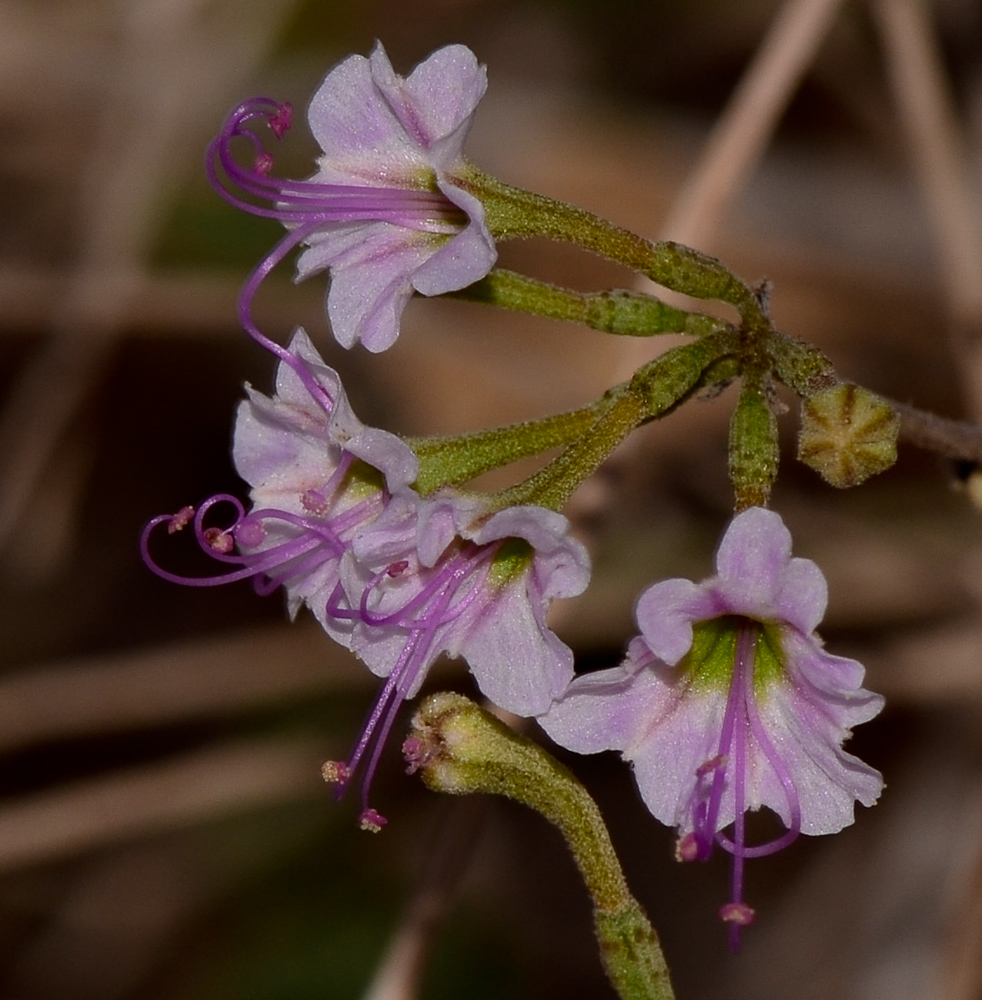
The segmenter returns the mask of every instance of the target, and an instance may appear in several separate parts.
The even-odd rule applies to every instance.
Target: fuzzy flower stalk
[[[238,412],[232,452],[237,469],[251,486],[250,507],[228,494],[210,498],[197,508],[155,518],[143,529],[142,552],[148,566],[168,581],[191,586],[212,586],[251,578],[260,594],[284,587],[291,618],[306,604],[327,633],[358,656],[385,683],[350,759],[325,765],[325,777],[343,790],[356,770],[362,768],[362,826],[377,831],[387,820],[368,803],[370,784],[400,705],[417,693],[430,667],[440,655],[465,658],[482,692],[505,709],[523,715],[540,714],[564,691],[573,676],[573,654],[544,623],[551,600],[581,593],[589,579],[589,560],[583,547],[569,536],[567,519],[554,511],[530,505],[491,510],[483,499],[446,490],[425,499],[411,487],[420,469],[413,451],[397,436],[362,424],[353,413],[336,372],[325,365],[302,329],[289,345],[291,358],[280,362],[272,398],[250,389]],[[229,568],[221,574],[193,577],[169,571],[150,552],[152,538],[163,527],[171,535],[189,526],[205,553]],[[233,512],[229,523],[210,524],[219,505]]]
[[[827,586],[819,568],[809,560],[791,557],[791,535],[777,513],[755,506],[735,515],[721,542],[716,557],[717,574],[699,585],[684,579],[665,580],[644,591],[637,604],[639,632],[621,666],[579,677],[540,722],[555,742],[581,754],[616,749],[631,763],[642,798],[656,819],[678,829],[677,857],[683,861],[706,860],[717,845],[733,856],[731,898],[718,912],[729,925],[731,948],[738,950],[740,929],[754,921],[754,910],[743,900],[744,861],[779,851],[801,834],[834,834],[854,821],[854,803],[875,804],[884,783],[880,774],[841,748],[854,726],[875,717],[884,699],[862,688],[864,670],[858,662],[827,653],[815,632],[827,605]],[[786,831],[764,844],[747,843],[744,813],[766,807],[780,818]]]
[[[331,271],[326,309],[335,337],[346,348],[360,341],[371,352],[385,351],[397,339],[402,311],[414,291],[431,296],[461,289],[488,274],[496,259],[495,244],[486,227],[482,203],[456,182],[466,166],[462,151],[475,110],[487,87],[486,70],[467,47],[452,44],[433,53],[406,78],[397,75],[380,43],[368,58],[352,54],[329,73],[313,97],[308,112],[309,128],[322,150],[316,174],[302,182],[273,176],[274,157],[263,147],[266,130],[279,140],[292,125],[292,107],[263,97],[244,102],[228,118],[208,150],[207,167],[212,185],[233,205],[258,216],[280,220],[289,231],[252,273],[241,293],[239,311],[242,325],[258,340],[288,362],[287,351],[265,338],[251,318],[251,303],[262,281],[296,246],[305,246],[297,261],[298,281],[323,270]],[[232,150],[238,143],[253,154],[250,162],[242,163]]]

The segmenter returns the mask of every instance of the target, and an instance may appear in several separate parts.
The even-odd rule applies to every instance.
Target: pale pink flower
[[[621,666],[578,677],[540,722],[554,741],[581,754],[614,748],[631,762],[640,793],[656,819],[679,830],[678,856],[683,860],[706,859],[716,843],[734,856],[732,899],[719,912],[731,924],[734,947],[740,926],[753,921],[753,910],[742,900],[744,859],[766,855],[788,845],[799,834],[832,834],[853,822],[854,802],[872,806],[882,790],[882,775],[842,749],[854,726],[878,714],[884,699],[862,688],[864,670],[857,661],[828,654],[814,631],[824,613],[828,595],[824,578],[813,561],[791,557],[791,537],[778,514],[755,507],[735,515],[716,553],[717,575],[699,585],[679,578],[650,586],[638,600],[637,619],[641,634],[633,640]],[[786,833],[763,845],[746,844],[743,813],[767,806],[786,826]]]
[[[297,264],[298,280],[327,269],[331,274],[326,308],[336,339],[347,348],[360,341],[372,352],[384,351],[397,339],[402,311],[414,291],[431,296],[463,288],[488,274],[496,259],[496,247],[485,225],[483,205],[457,182],[466,165],[462,150],[477,105],[487,86],[486,72],[469,49],[457,44],[435,51],[405,79],[395,73],[380,43],[368,58],[352,54],[330,72],[313,97],[308,114],[310,129],[323,150],[316,175],[304,182],[272,177],[273,158],[263,148],[255,126],[266,123],[278,138],[291,126],[292,109],[266,98],[251,99],[233,112],[209,150],[208,167],[213,184],[231,203],[251,213],[280,220],[291,230],[251,275],[240,298],[240,319],[252,335],[270,347],[251,319],[250,303],[261,281],[296,245],[305,245]],[[231,149],[236,137],[252,146],[253,162],[241,167]]]

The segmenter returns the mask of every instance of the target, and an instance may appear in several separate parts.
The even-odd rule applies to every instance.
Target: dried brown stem
[[[951,341],[958,364],[965,400],[973,417],[982,416],[982,281],[982,233],[979,226],[979,205],[970,177],[963,136],[928,6],[921,0],[874,0],[872,7],[883,40],[890,79],[933,234],[949,316]]]
[[[8,803],[0,812],[0,872],[51,860],[135,836],[182,827],[233,811],[324,794],[317,767],[327,748],[315,743],[294,738],[265,738],[224,744],[130,771],[91,779]]]
[[[280,699],[287,700],[327,691],[370,686],[371,677],[348,652],[327,640],[319,628],[313,625],[287,626],[247,630],[208,639],[166,645],[108,657],[86,657],[10,674],[0,682],[0,754],[32,745],[174,723],[245,710]]]
[[[436,934],[451,910],[473,852],[489,803],[484,798],[468,797],[450,803],[432,844],[428,845],[426,858],[411,901],[362,1000],[415,1000],[419,993],[420,983],[430,949]]]
[[[662,237],[701,247],[706,245],[733,201],[743,188],[769,142],[782,113],[813,58],[842,0],[789,0],[781,9],[713,131],[695,170],[677,199],[662,229]]]
[[[982,425],[944,418],[902,403],[889,401],[901,416],[900,439],[948,458],[982,463]]]

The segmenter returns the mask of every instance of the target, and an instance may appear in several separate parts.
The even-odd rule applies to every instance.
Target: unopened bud
[[[734,491],[737,511],[754,506],[766,506],[778,471],[779,452],[777,422],[769,397],[769,387],[760,380],[745,376],[740,396],[730,424],[729,443],[729,472]]]
[[[657,937],[640,905],[630,895],[598,809],[582,785],[546,751],[461,695],[439,692],[425,699],[413,719],[411,733],[402,748],[410,771],[417,771],[430,789],[456,794],[480,792],[507,796],[532,807],[559,828],[571,850],[593,900],[595,923],[604,966],[619,996],[671,1000],[673,994]]]
[[[896,444],[900,426],[900,417],[888,403],[867,390],[849,383],[841,383],[809,397],[802,403],[798,458],[819,473],[830,485],[841,488],[854,486],[895,464],[897,456]]]
[[[411,732],[402,749],[410,769],[420,774],[424,783],[433,790],[453,794],[489,793],[506,796],[531,807],[560,828],[577,861],[597,908],[609,912],[620,911],[630,897],[598,808],[573,774],[533,741],[510,729],[499,719],[461,695],[453,693],[437,693],[425,698],[413,719]]]

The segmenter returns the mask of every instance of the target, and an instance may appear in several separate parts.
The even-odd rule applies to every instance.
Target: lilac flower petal
[[[479,520],[474,527],[462,527],[462,534],[479,544],[487,544],[510,537],[523,537],[535,548],[554,546],[567,535],[569,523],[565,516],[557,512],[532,505],[523,505],[504,508],[496,512],[490,518]],[[472,511],[471,507],[464,510],[468,515]]]
[[[676,826],[683,836],[693,828],[692,806],[694,785],[698,769],[717,754],[719,736],[726,700],[709,692],[691,693],[682,699],[670,688],[671,676],[658,667],[645,673],[659,677],[665,686],[657,691],[658,701],[650,706],[650,715],[644,726],[624,752],[624,758],[632,762],[639,791],[651,814],[667,825]],[[729,804],[724,796],[720,826],[732,822],[734,812],[731,792]]]
[[[400,316],[414,289],[425,295],[435,295],[463,288],[486,275],[496,260],[496,248],[484,224],[483,205],[465,192],[456,191],[456,200],[467,205],[471,220],[462,230],[446,234],[379,222],[324,228],[311,235],[308,247],[297,260],[298,281],[318,271],[332,268],[332,279],[327,298],[328,313],[336,339],[347,348],[359,340],[373,353],[387,349],[398,336]]]
[[[440,244],[434,236],[382,223],[374,223],[321,232],[298,260],[298,279],[302,280],[315,270],[333,268],[327,298],[327,311],[335,337],[342,346],[349,348],[360,340],[368,350],[377,353],[387,349],[398,337],[401,315],[412,293],[411,277]]]
[[[469,220],[464,229],[438,249],[415,270],[412,279],[413,286],[420,294],[431,296],[461,289],[485,277],[495,264],[497,257],[496,246],[486,226],[483,204],[474,196],[449,184],[441,183],[440,187],[452,202],[464,210]]]
[[[395,435],[363,425],[354,414],[336,372],[327,367],[303,330],[297,329],[289,348],[300,358],[333,399],[330,415],[312,397],[292,367],[282,361],[278,367],[275,397],[271,400],[247,386],[248,400],[239,406],[232,456],[241,475],[262,494],[262,505],[282,506],[287,500],[273,501],[274,495],[291,494],[295,500],[286,509],[295,509],[296,499],[308,489],[316,489],[329,479],[343,450],[381,469],[391,490],[402,489],[418,476],[418,462],[410,448]]]
[[[467,496],[452,489],[432,494],[420,507],[417,526],[416,548],[421,564],[427,567],[435,566],[440,557],[456,537],[470,537],[474,534],[473,525],[480,523],[487,517],[486,502],[479,495]]]
[[[562,696],[537,720],[548,735],[558,744],[577,753],[595,753],[607,750],[624,750],[640,727],[643,719],[649,715],[649,705],[656,700],[658,692],[650,691],[658,686],[657,678],[647,673],[639,674],[639,667],[629,659],[619,666],[582,675],[574,679]]]
[[[393,177],[405,181],[427,167],[420,147],[406,132],[385,95],[375,83],[370,59],[353,54],[331,71],[312,98],[308,112],[308,119],[312,134],[325,154],[319,159],[318,180],[323,183],[343,183],[355,180],[367,185],[390,186]]]
[[[246,387],[251,399],[239,405],[233,449],[233,460],[240,475],[261,495],[261,506],[280,506],[293,510],[299,502],[299,497],[306,489],[318,487],[328,480],[336,467],[336,461],[324,447],[323,438],[289,420],[293,414],[277,407],[274,402]]]
[[[370,57],[373,79],[406,130],[422,147],[429,148],[436,141],[458,131],[460,126],[468,123],[487,88],[486,70],[466,46],[451,45],[435,51],[404,80],[395,74],[380,43]],[[452,154],[456,160],[461,154],[465,134],[459,136],[457,149]]]
[[[458,643],[448,643],[447,652],[465,657],[482,693],[504,709],[526,717],[542,714],[565,689],[573,678],[573,653],[547,627],[541,617],[543,602],[534,596],[530,599],[521,580],[503,587],[493,598],[493,603],[471,625]]]
[[[568,536],[569,522],[563,515],[537,506],[527,505],[503,509],[495,514],[472,534],[466,530],[462,533],[481,545],[511,537],[526,539],[535,551],[534,572],[538,578],[545,598],[577,596],[587,588],[591,571],[589,555],[581,544]]]
[[[778,618],[786,621],[804,633],[811,633],[822,620],[827,607],[828,593],[826,581],[819,567],[809,559],[792,558],[781,577],[778,591],[774,596],[774,610]]]
[[[382,568],[400,560],[412,546],[416,537],[418,520],[421,508],[419,497],[411,489],[393,494],[382,513],[372,522],[371,531],[358,535],[353,539],[351,547],[353,573],[355,566],[361,572],[356,581],[352,576],[348,584],[348,593],[355,597],[359,595],[365,583],[369,580]]]
[[[397,436],[385,430],[366,427],[355,437],[349,440],[345,449],[350,454],[370,465],[384,472],[387,488],[391,491],[401,490],[415,482],[419,474],[419,465],[418,460],[410,448]]]
[[[734,604],[734,611],[751,614],[772,602],[790,558],[791,536],[778,514],[760,507],[753,507],[741,512],[734,517],[721,542],[717,553],[718,589]]]
[[[846,732],[854,726],[870,720],[880,712],[884,703],[882,696],[862,688],[865,670],[857,661],[827,653],[814,639],[789,632],[782,641],[787,659],[788,676],[815,704],[824,706],[827,713],[840,719],[842,732]]]
[[[639,627],[653,653],[667,664],[674,665],[688,652],[693,640],[693,621],[714,617],[723,612],[712,592],[685,579],[677,578],[660,582],[647,589],[638,600],[636,614]]]
[[[854,803],[858,801],[868,806],[875,803],[883,786],[882,776],[857,758],[843,751],[839,745],[843,737],[836,727],[823,726],[821,718],[800,701],[792,689],[778,689],[758,706],[761,718],[775,743],[780,746],[782,758],[792,775],[800,801],[802,833],[820,835],[837,832],[854,821]],[[750,805],[767,804],[787,822],[786,809],[781,808],[785,797],[774,787],[759,783]]]

